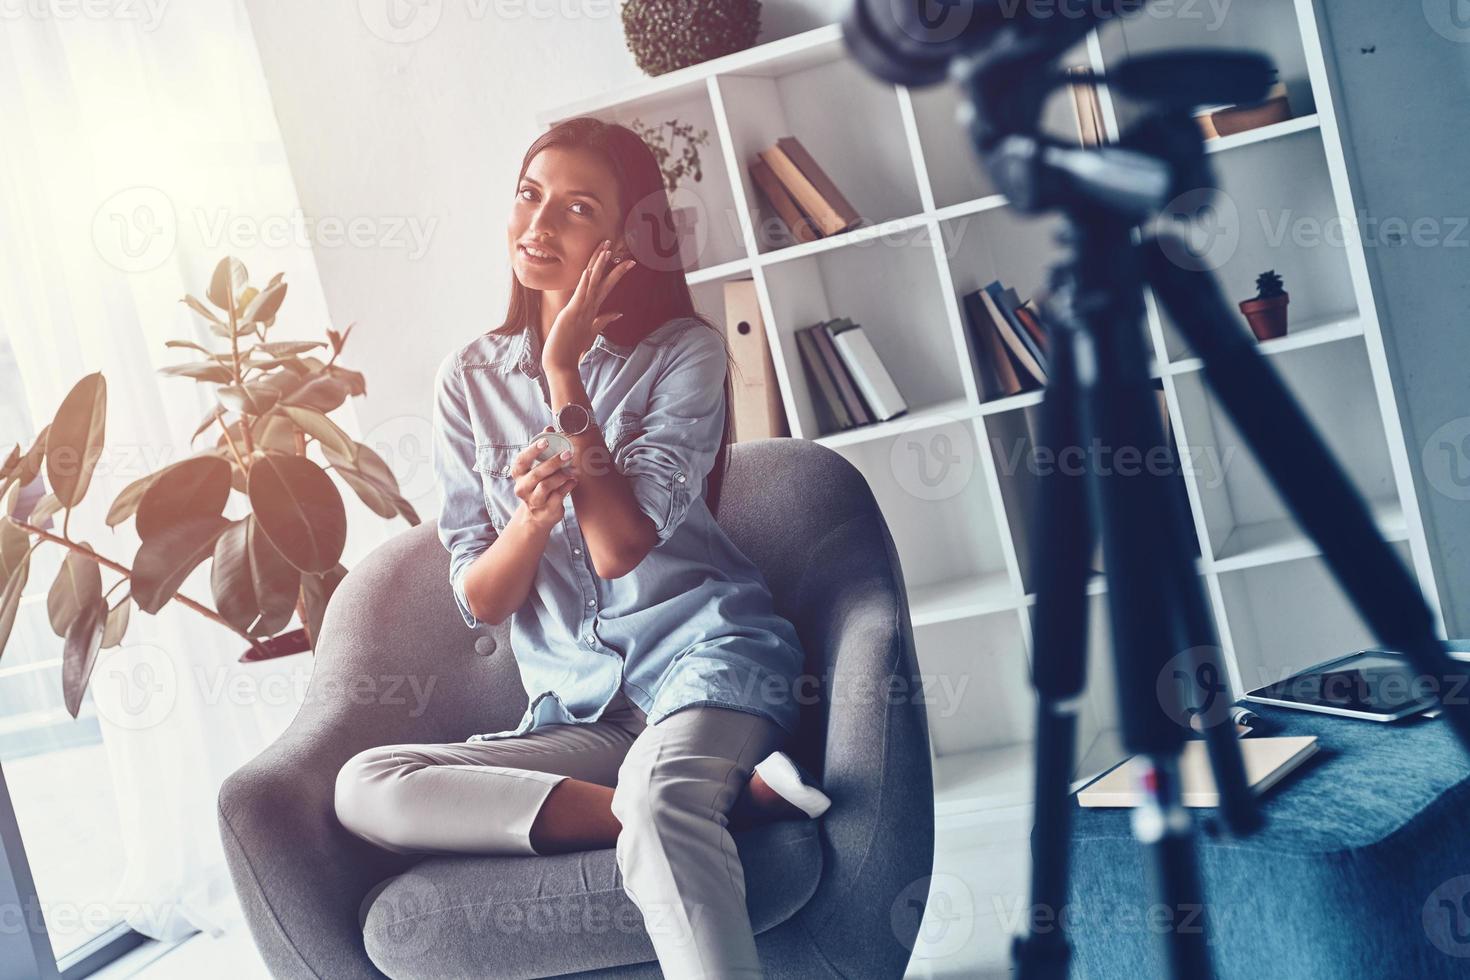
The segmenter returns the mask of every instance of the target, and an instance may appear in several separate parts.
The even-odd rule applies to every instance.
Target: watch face
[[[578,434],[586,430],[590,423],[590,414],[585,407],[574,402],[564,406],[557,412],[556,418],[558,430],[568,434]]]

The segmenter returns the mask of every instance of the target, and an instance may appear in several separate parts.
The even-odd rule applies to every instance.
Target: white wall
[[[1470,332],[1470,186],[1465,179],[1470,150],[1470,129],[1463,124],[1464,108],[1470,101],[1470,30],[1451,21],[1452,3],[1411,4],[1389,17],[1382,5],[1364,0],[1325,0],[1323,48],[1336,70],[1334,80],[1355,194],[1366,214],[1365,245],[1394,381],[1449,636],[1470,636]],[[1390,218],[1410,231],[1395,236]]]
[[[369,0],[312,4],[278,0],[245,0],[303,209],[311,219],[365,220],[367,246],[318,240],[315,253],[334,325],[356,324],[344,363],[367,373],[369,395],[357,402],[366,442],[409,447],[426,438],[433,370],[448,351],[498,323],[504,312],[510,273],[503,232],[521,156],[537,134],[535,112],[643,78],[625,44],[616,7],[608,0]],[[766,1],[760,43],[835,21],[846,7],[842,0]],[[408,478],[401,460],[391,460],[408,496],[426,518],[434,515],[438,497],[422,466]],[[411,14],[402,33],[394,34],[384,11]],[[426,233],[427,249],[416,245],[411,227]],[[397,44],[379,34],[406,38]]]

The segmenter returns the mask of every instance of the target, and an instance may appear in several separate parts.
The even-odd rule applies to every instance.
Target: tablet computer
[[[1276,683],[1249,692],[1244,698],[1255,702],[1378,721],[1393,721],[1434,707],[1437,702],[1437,686],[1432,679],[1419,675],[1408,658],[1398,653],[1379,650],[1362,650],[1312,667]]]

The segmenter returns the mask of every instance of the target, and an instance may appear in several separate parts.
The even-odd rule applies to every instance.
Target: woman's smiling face
[[[616,251],[620,243],[618,190],[614,176],[592,153],[552,145],[535,154],[520,182],[509,218],[507,232],[513,270],[524,287],[540,290],[574,290],[592,253],[604,239],[612,239]],[[549,257],[541,258],[526,250],[527,245]]]

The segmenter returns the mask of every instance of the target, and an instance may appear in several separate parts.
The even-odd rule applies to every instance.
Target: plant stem
[[[11,521],[22,530],[38,535],[42,539],[59,544],[92,560],[101,566],[108,568],[131,580],[132,574],[130,569],[101,555],[77,542],[53,534],[28,523],[16,520],[12,516]],[[231,624],[216,612],[177,591],[171,598],[238,635],[253,648],[263,653],[258,640]]]
[[[243,386],[237,330],[237,320],[234,307],[235,299],[233,292],[233,283],[229,288],[229,307],[228,311],[234,382],[236,385]],[[241,412],[240,426],[247,453],[253,456],[254,449],[251,431],[251,422],[247,413]]]
[[[240,455],[235,445],[228,432],[228,427],[222,422],[222,416],[218,415],[215,418],[222,430],[229,448],[236,461],[240,466],[242,471],[248,474],[249,468]]]

